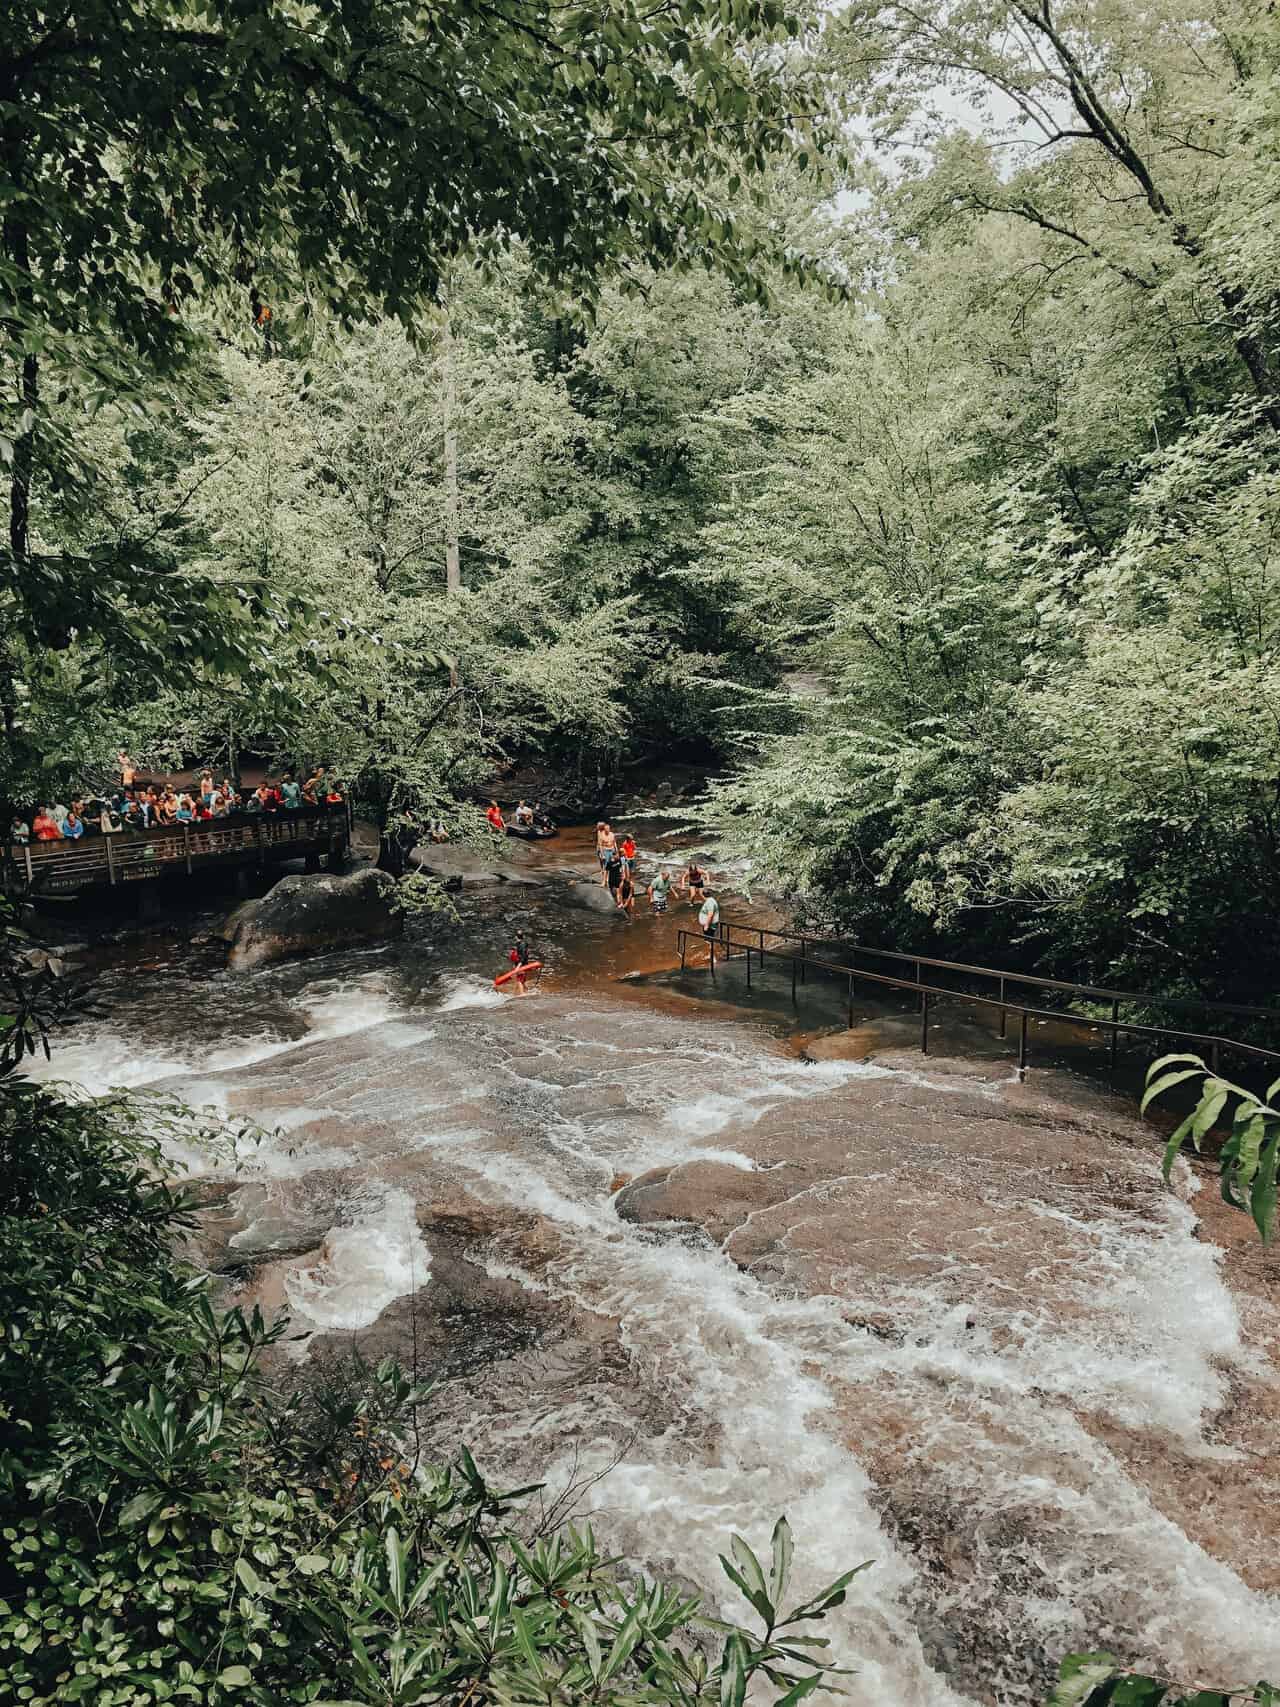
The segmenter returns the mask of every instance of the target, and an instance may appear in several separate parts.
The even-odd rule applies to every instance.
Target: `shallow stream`
[[[569,1485],[611,1543],[656,1572],[680,1575],[736,1616],[715,1562],[733,1529],[762,1545],[781,1511],[797,1534],[798,1592],[870,1558],[831,1629],[856,1707],[1039,1702],[1062,1653],[1093,1646],[1217,1687],[1280,1676],[1280,1473],[1275,1432],[1280,1306],[1274,1259],[1185,1172],[1179,1196],[1160,1187],[1157,1146],[1126,1103],[1065,1070],[1041,1069],[1020,1086],[999,1046],[943,1025],[929,1059],[906,1046],[911,1022],[872,1008],[832,1043],[840,1009],[816,991],[794,1017],[783,984],[758,979],[748,1006],[731,973],[675,975],[674,933],[689,911],[627,924],[599,910],[582,836],[518,850],[510,883],[465,894],[462,924],[438,939],[229,976],[217,949],[156,945],[102,973],[104,1014],[72,1031],[54,1058],[57,1074],[92,1087],[159,1084],[276,1130],[230,1163],[188,1158],[212,1183],[201,1248],[236,1296],[291,1310],[300,1360],[359,1345],[444,1377],[430,1424],[439,1452],[464,1438],[495,1478]],[[491,981],[517,924],[549,966],[538,994],[522,1001],[495,994]]]

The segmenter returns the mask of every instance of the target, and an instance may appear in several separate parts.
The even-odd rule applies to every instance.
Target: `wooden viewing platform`
[[[66,897],[82,891],[187,876],[213,868],[261,869],[288,861],[304,859],[310,869],[317,869],[322,855],[335,864],[346,856],[351,834],[350,805],[334,805],[251,816],[239,813],[232,818],[109,833],[87,833],[80,839],[5,845],[2,874],[5,892]]]

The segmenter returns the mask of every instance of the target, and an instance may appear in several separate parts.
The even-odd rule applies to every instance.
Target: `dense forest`
[[[103,354],[43,329],[37,425],[9,386],[14,470],[31,457],[29,559],[5,595],[37,620],[10,626],[7,794],[22,799],[104,767],[120,741],[148,758],[325,755],[375,816],[449,815],[498,759],[532,755],[606,776],[633,759],[676,754],[731,774],[714,795],[727,836],[816,917],[906,945],[946,942],[997,955],[1029,945],[1046,971],[1257,1000],[1275,990],[1280,779],[1276,766],[1276,38],[1267,9],[1241,2],[1199,19],[1174,6],[1053,13],[982,5],[925,24],[906,6],[853,6],[820,35],[795,76],[825,108],[814,144],[712,179],[705,227],[734,247],[738,269],[673,266],[639,251],[568,287],[529,242],[450,261],[409,329],[384,314],[361,326],[307,283],[238,287],[236,268],[163,334],[138,330],[128,407],[102,385]],[[818,671],[826,689],[801,699],[778,690],[789,671]],[[120,289],[122,261],[88,256],[84,276]],[[234,604],[237,622],[203,649],[201,623]],[[456,533],[460,587],[446,588],[446,558]]]
[[[947,948],[1074,979],[1259,1003],[1280,991],[1280,40],[1271,4],[1008,0],[786,8],[774,0],[558,5],[99,1],[8,7],[0,52],[3,344],[0,432],[9,524],[0,555],[0,813],[107,783],[121,747],[149,766],[326,763],[391,848],[435,821],[469,835],[478,791],[505,765],[537,762],[571,800],[662,760],[701,766],[716,844],[812,922],[894,947]],[[10,1081],[0,1108],[0,1159],[17,1195],[1,1310],[0,1491],[13,1558],[0,1574],[1,1701],[578,1701],[742,1704],[752,1686],[792,1704],[822,1686],[821,1659],[789,1627],[840,1604],[848,1577],[795,1608],[785,1524],[765,1565],[739,1540],[724,1567],[751,1607],[752,1628],[687,1642],[692,1600],[612,1570],[590,1537],[531,1535],[471,1462],[415,1479],[398,1454],[419,1389],[387,1365],[354,1398],[311,1391],[273,1408],[253,1372],[274,1330],[215,1310],[207,1283],[171,1258],[191,1207],[152,1178],[163,1112],[69,1100]],[[0,1070],[39,1048],[57,1003],[6,947]],[[1071,1663],[1060,1701],[1160,1701],[1165,1692],[1098,1659]]]

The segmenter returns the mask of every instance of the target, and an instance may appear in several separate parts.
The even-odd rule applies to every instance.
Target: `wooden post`
[[[185,862],[187,875],[192,875],[192,862],[190,838],[190,823],[183,823],[183,829]]]
[[[30,845],[24,844],[23,849],[27,880],[29,887],[33,881],[33,872]]]
[[[110,883],[114,886],[116,882],[115,869],[111,834],[107,832],[104,836],[107,865]]]

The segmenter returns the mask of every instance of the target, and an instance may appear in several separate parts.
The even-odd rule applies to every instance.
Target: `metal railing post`
[[[850,972],[848,979],[847,1004],[847,1029],[853,1029],[853,976]]]
[[[1001,975],[999,981],[999,997],[1001,1002],[999,1035],[1002,1039],[1006,1036],[1007,1026],[1007,1010],[1003,1005],[1006,995],[1006,988],[1005,977]]]
[[[749,946],[745,949],[746,971],[746,986],[749,992],[751,988],[751,952]]]
[[[687,940],[686,932],[682,929],[678,932],[678,944],[680,952],[680,957],[681,971],[685,970],[686,964]]]
[[[800,979],[801,983],[807,982],[807,939],[802,936],[800,940],[801,947],[800,962]]]
[[[792,958],[791,977],[791,998],[793,1007],[797,1005],[797,958],[793,953]]]
[[[921,964],[919,960],[915,961],[915,981],[918,987],[922,983],[921,972]],[[923,991],[918,997],[918,1007],[923,1009],[924,1001]]]
[[[1118,999],[1112,1001],[1111,1010],[1112,1027],[1110,1041],[1109,1057],[1110,1071],[1114,1074],[1117,1065],[1119,1032],[1118,1027],[1119,1009],[1120,1005]]]
[[[714,981],[716,975],[715,968],[715,960],[716,938],[708,938],[710,975]]]
[[[1027,1041],[1028,1017],[1024,1010],[1020,1017],[1020,1034],[1018,1068],[1019,1078],[1025,1077],[1027,1064]]]
[[[923,1054],[928,1055],[929,994],[927,990],[921,993],[921,1050]]]

